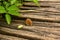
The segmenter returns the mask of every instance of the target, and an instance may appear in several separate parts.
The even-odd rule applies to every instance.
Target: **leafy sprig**
[[[17,6],[22,6],[23,5],[23,1],[21,0],[0,0],[0,14],[4,14],[5,16],[6,21],[9,25],[11,22],[11,15],[18,16],[21,14],[17,11],[20,10]],[[37,6],[38,4],[38,0],[30,0],[33,1]],[[25,0],[27,1],[29,0]]]

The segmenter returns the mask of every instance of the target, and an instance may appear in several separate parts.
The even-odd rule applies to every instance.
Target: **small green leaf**
[[[0,0],[0,1],[1,1],[2,0]]]
[[[8,24],[12,23],[11,22],[11,16],[9,14],[5,14],[5,17]]]
[[[16,2],[18,3],[15,3],[16,6],[22,6],[22,3]]]
[[[19,8],[15,5],[13,5],[9,7],[8,10],[19,10]]]
[[[11,4],[13,4],[18,0],[10,0]]]
[[[4,7],[2,6],[0,6],[0,13],[5,13],[6,12]]]
[[[21,14],[16,11],[12,10],[11,10],[9,11],[8,12],[8,13],[15,16],[19,16]]]
[[[38,6],[39,6],[38,0],[33,0],[34,3]]]
[[[7,7],[11,4],[5,1],[3,2],[5,6],[5,8],[9,8]]]
[[[26,1],[33,1],[31,0],[23,0]]]
[[[23,28],[23,25],[18,25],[18,29],[19,29]]]

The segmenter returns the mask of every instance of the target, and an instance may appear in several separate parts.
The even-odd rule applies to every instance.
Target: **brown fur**
[[[32,20],[28,18],[26,20],[26,25],[28,25],[32,26]]]

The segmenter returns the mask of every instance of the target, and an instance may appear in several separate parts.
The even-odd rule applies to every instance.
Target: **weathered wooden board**
[[[3,23],[1,22],[0,32],[1,34],[5,34],[5,35],[11,35],[11,36],[14,36],[17,37],[18,36],[18,37],[21,37],[26,39],[27,38],[27,39],[35,40],[36,39],[36,40],[40,40],[41,39],[41,40],[59,40],[60,39],[60,32],[59,31],[60,31],[60,27],[58,27],[60,25],[60,23],[49,23],[49,22],[46,22],[44,23],[44,22],[33,22],[34,24],[37,24],[37,25],[34,26],[34,25],[33,26],[26,26],[24,25],[24,22],[21,21],[19,22],[19,20],[15,21],[11,25],[7,25],[6,23],[3,22]],[[23,24],[24,26],[20,31],[17,27],[19,25]],[[40,25],[42,25],[40,26]],[[44,25],[46,25],[44,26]],[[47,25],[49,25],[47,26]],[[55,26],[57,26],[55,27]],[[18,22],[17,22],[18,21]],[[38,24],[37,23],[38,23]],[[54,25],[55,24],[55,25]],[[39,25],[39,26],[38,25]]]
[[[41,20],[47,20],[51,21],[60,22],[60,2],[53,2],[47,1],[49,2],[43,1],[39,2],[39,3],[41,7],[39,8],[40,7],[35,7],[36,5],[34,3],[30,2],[25,2],[23,7],[20,8],[25,10],[21,10],[20,12],[22,13],[21,16],[21,17],[25,18],[23,17],[27,18],[31,18]],[[33,6],[34,6],[34,7],[33,8]]]
[[[60,1],[60,0],[37,0],[40,1]]]
[[[12,23],[9,25],[8,26],[4,20],[0,20],[1,21],[0,24],[0,36],[1,34],[0,38],[3,38],[1,39],[5,38],[9,40],[60,40],[60,0],[40,0],[42,1],[39,0],[39,3],[41,7],[37,7],[33,2],[24,2],[24,6],[23,6],[19,9],[23,9],[18,11],[21,12],[20,16],[18,17],[13,17]],[[34,25],[30,26],[25,25],[25,19],[27,19],[28,18],[32,19],[33,23],[33,24]],[[18,29],[18,27],[17,29],[18,25],[22,25],[21,24],[25,26],[21,29]],[[19,19],[18,20],[18,18],[19,18]],[[14,19],[15,19],[15,20],[14,21]]]
[[[4,35],[0,34],[0,40],[28,40],[26,39],[20,38],[12,36]]]

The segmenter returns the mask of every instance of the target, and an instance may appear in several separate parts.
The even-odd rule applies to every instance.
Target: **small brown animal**
[[[32,26],[32,20],[28,18],[27,18],[25,23],[27,24],[25,25],[29,25]]]

